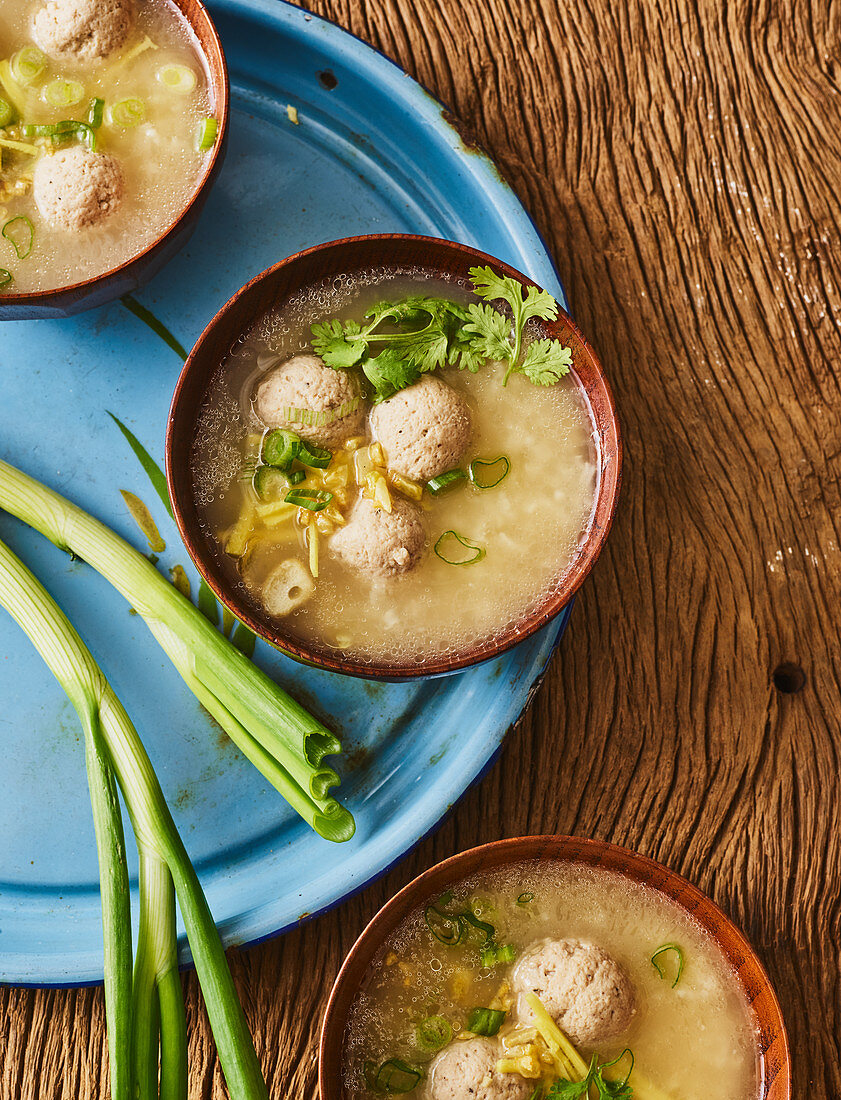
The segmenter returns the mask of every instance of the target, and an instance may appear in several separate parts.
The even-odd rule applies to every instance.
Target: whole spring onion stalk
[[[334,769],[323,763],[325,757],[341,751],[340,741],[211,626],[197,608],[160,575],[152,564],[118,535],[68,500],[0,459],[0,507],[42,533],[58,547],[83,559],[111,582],[141,616],[196,697],[226,731],[236,745],[314,830],[326,839],[338,842],[349,840],[356,829],[352,815],[328,792],[341,781]]]
[[[25,630],[71,700],[84,726],[90,790],[101,870],[105,956],[106,1005],[113,1100],[185,1100],[187,1092],[185,1015],[176,955],[174,889],[179,903],[231,1100],[267,1100],[267,1089],[213,919],[195,872],[173,822],[146,751],[118,698],[68,619],[32,572],[0,541],[0,602]],[[134,978],[131,973],[131,928],[128,882],[119,807],[114,786],[114,773],[128,809],[140,856],[141,915]],[[160,1093],[157,1080],[160,1043]]]

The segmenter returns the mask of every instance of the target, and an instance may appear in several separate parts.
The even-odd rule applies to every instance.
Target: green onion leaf
[[[332,453],[327,449],[318,447],[303,440],[298,444],[297,458],[305,466],[322,469],[327,468],[332,460]]]
[[[148,309],[139,302],[130,294],[126,294],[119,301],[135,316],[145,324],[177,354],[183,360],[187,360],[187,352],[181,344],[161,321]]]
[[[324,509],[333,500],[333,493],[322,490],[314,490],[293,488],[284,498],[285,502],[292,504],[312,512],[318,512]]]
[[[0,289],[5,288],[13,282],[13,274],[7,269],[0,268]]]
[[[157,70],[156,79],[164,87],[180,95],[188,95],[194,90],[197,84],[197,78],[195,72],[189,67],[178,64],[168,64]]]
[[[165,475],[146,449],[133,433],[109,410],[108,414],[118,427],[134,453],[166,509],[170,517],[174,519]]]
[[[456,468],[441,474],[429,480],[426,486],[430,493],[437,495],[452,487],[458,481],[467,477],[467,475],[461,468]]]
[[[483,921],[478,918],[470,910],[466,910],[458,916],[475,930],[485,936],[483,943],[486,946],[492,943],[496,931],[494,925]]]
[[[449,915],[430,905],[425,911],[424,916],[427,926],[434,937],[440,942],[448,946],[454,946],[460,942],[465,927],[462,921],[456,916]]]
[[[198,151],[203,152],[212,149],[216,142],[218,130],[218,124],[215,118],[210,117],[202,120],[199,126],[197,141]]]
[[[263,439],[261,449],[261,459],[266,465],[276,467],[282,470],[287,470],[298,454],[301,440],[295,433],[282,429],[272,429],[266,433]]]
[[[291,484],[288,477],[280,470],[273,466],[261,465],[255,471],[253,477],[253,487],[255,492],[261,500],[266,501],[279,499],[282,493],[286,492]]]
[[[4,99],[0,98],[0,129],[6,127],[11,121],[14,113],[12,105]]]
[[[35,235],[34,225],[27,215],[18,215],[5,222],[2,231],[2,236],[12,244],[18,259],[26,259],[32,251]]]
[[[498,965],[513,962],[517,954],[516,948],[512,944],[498,945],[491,944],[482,948],[480,955],[482,966],[489,968]]]
[[[146,106],[142,99],[135,97],[129,97],[110,106],[108,114],[110,124],[119,128],[128,129],[136,126],[144,121],[146,116]]]
[[[489,489],[498,485],[507,475],[510,469],[510,460],[504,455],[492,460],[475,459],[469,466],[469,478],[473,485],[480,489]]]
[[[416,1030],[416,1041],[418,1046],[427,1053],[434,1053],[449,1043],[453,1037],[453,1028],[445,1017],[438,1015],[434,1015],[426,1018],[419,1024]]]
[[[666,943],[659,947],[653,954],[650,961],[657,971],[661,979],[666,979],[666,970],[658,961],[659,956],[663,955],[670,952],[674,952],[676,956],[676,971],[674,979],[671,984],[673,989],[678,984],[684,968],[684,954],[682,948],[678,945],[674,943]]]
[[[38,136],[51,138],[54,145],[59,145],[75,137],[87,144],[92,151],[96,149],[96,135],[94,129],[87,123],[75,120],[64,120],[53,124],[28,124],[21,127],[21,132],[24,137]]]
[[[517,898],[517,905],[522,906],[526,905],[533,901],[535,896],[532,892],[525,892],[520,894]]]
[[[144,502],[134,494],[128,491],[120,490],[122,496],[131,515],[140,528],[146,538],[151,552],[157,554],[166,551],[166,545],[148,508]]]
[[[476,1007],[468,1014],[467,1029],[475,1034],[490,1037],[496,1035],[505,1019],[506,1015],[505,1011],[480,1007]]]
[[[104,104],[104,99],[100,97],[94,97],[91,101],[89,106],[88,121],[89,126],[94,129],[98,129],[101,125],[103,120]]]
[[[375,1078],[375,1087],[377,1091],[395,1094],[404,1094],[412,1091],[420,1082],[422,1078],[421,1072],[400,1059],[392,1058],[382,1064]]]
[[[10,60],[10,69],[13,79],[20,85],[24,87],[31,85],[42,75],[46,68],[47,60],[44,54],[38,49],[34,47],[24,47],[15,54]]]
[[[290,471],[286,476],[288,481],[291,486],[298,484],[305,479],[306,475],[305,471],[301,470]]]
[[[83,85],[77,80],[59,78],[50,82],[44,86],[41,94],[44,101],[52,107],[58,108],[74,106],[82,100],[85,90]]]
[[[479,562],[486,556],[486,549],[462,535],[452,530],[448,530],[441,535],[434,546],[434,553],[445,563],[453,565],[467,565]],[[472,556],[468,557],[461,555],[456,544],[473,552]]]

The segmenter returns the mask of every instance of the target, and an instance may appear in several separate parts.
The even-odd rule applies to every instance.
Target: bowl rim
[[[320,1100],[345,1100],[346,1094],[336,1067],[341,1067],[346,1016],[375,953],[405,918],[424,901],[481,869],[492,869],[512,863],[546,860],[601,868],[662,893],[710,933],[744,991],[757,1026],[761,1091],[756,1100],[791,1100],[791,1061],[789,1040],[779,1000],[763,964],[745,936],[716,903],[679,873],[632,849],[601,840],[558,834],[540,834],[492,841],[455,854],[429,867],[395,894],[371,918],[346,955],[329,994],[319,1036],[318,1073]],[[741,975],[746,968],[758,985],[752,997]],[[772,1051],[777,1069],[769,1079],[768,1054]]]
[[[216,113],[218,124],[217,138],[210,157],[202,175],[188,199],[173,221],[152,241],[139,252],[104,272],[78,282],[65,284],[49,290],[18,292],[13,291],[0,294],[0,316],[5,306],[57,306],[61,297],[71,298],[83,295],[102,284],[112,280],[155,252],[182,227],[192,214],[194,205],[202,198],[220,169],[225,148],[230,116],[230,83],[227,63],[218,30],[203,0],[167,0],[174,5],[189,27],[196,49],[214,81],[218,71],[220,89]],[[204,47],[196,30],[196,24],[199,20],[203,22],[209,34],[210,50]],[[185,4],[196,8],[194,15],[188,15]]]
[[[306,664],[365,679],[407,681],[455,672],[498,657],[546,626],[571,600],[593,568],[610,531],[617,508],[622,479],[623,443],[613,391],[597,353],[567,312],[559,304],[557,324],[569,330],[580,345],[597,379],[602,398],[606,428],[603,434],[610,445],[600,457],[600,479],[589,530],[569,568],[567,578],[519,623],[516,630],[502,631],[480,644],[474,643],[447,657],[437,657],[419,664],[402,664],[383,661],[366,662],[345,657],[335,657],[277,629],[270,636],[265,625],[253,614],[253,609],[220,582],[220,573],[200,533],[192,529],[185,516],[185,504],[173,489],[178,482],[173,463],[174,438],[184,415],[182,397],[197,357],[209,343],[212,347],[216,326],[248,295],[292,265],[316,254],[347,249],[362,243],[410,242],[425,246],[432,251],[428,266],[434,268],[434,249],[458,253],[476,263],[487,263],[527,286],[538,285],[533,279],[500,259],[470,246],[441,238],[413,234],[387,233],[358,235],[325,242],[294,253],[261,272],[239,289],[213,316],[193,346],[176,383],[168,417],[165,446],[166,475],[177,528],[194,565],[221,603],[252,631],[275,648]]]

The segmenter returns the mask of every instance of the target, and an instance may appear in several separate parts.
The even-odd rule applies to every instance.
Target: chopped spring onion
[[[18,84],[24,87],[31,85],[42,75],[46,68],[47,60],[44,54],[38,49],[34,47],[24,47],[11,58],[9,63],[12,77]]]
[[[75,120],[65,120],[52,124],[28,124],[21,127],[21,132],[24,137],[51,137],[53,144],[60,144],[75,137],[87,144],[93,152],[96,147],[96,134],[94,129],[86,122]]]
[[[197,145],[198,151],[203,152],[212,149],[216,142],[218,131],[218,124],[216,119],[211,116],[202,120],[199,125],[197,140]]]
[[[154,553],[163,553],[166,549],[166,545],[148,508],[144,502],[134,494],[121,489],[121,494],[130,513],[146,538],[150,549]]]
[[[456,468],[441,474],[436,477],[429,480],[426,486],[430,493],[437,495],[450,488],[458,481],[467,478],[466,474],[461,468]]]
[[[666,979],[666,969],[658,960],[660,956],[670,952],[674,952],[676,956],[675,973],[674,979],[671,984],[672,989],[677,985],[681,977],[684,966],[684,954],[682,948],[678,945],[674,943],[666,943],[659,947],[652,955],[650,961],[657,971],[661,979]]]
[[[528,904],[534,900],[535,895],[531,892],[524,892],[519,895],[516,900],[518,906],[523,906]]]
[[[434,546],[434,553],[445,563],[453,565],[467,565],[479,562],[486,556],[486,549],[460,534],[452,530],[448,530],[441,535]],[[472,556],[468,557],[461,556],[457,557],[447,556],[460,554],[454,543],[474,552]]]
[[[540,1084],[538,1084],[530,1095],[528,1100],[542,1100],[543,1094],[543,1086]]]
[[[0,507],[45,535],[60,548],[73,553],[104,575],[140,614],[191,690],[246,756],[316,832],[333,841],[349,840],[355,830],[352,815],[329,794],[339,781],[336,771],[323,761],[342,749],[338,739],[246,658],[185,599],[142,554],[100,522],[47,487],[8,464],[0,460]]]
[[[467,1029],[475,1034],[490,1037],[496,1035],[505,1019],[506,1011],[480,1007],[476,1007],[469,1013],[467,1021]]]
[[[305,471],[301,470],[290,471],[286,476],[289,484],[293,486],[298,484],[305,479],[306,475]]]
[[[294,488],[284,497],[285,501],[311,512],[320,512],[333,500],[333,494],[323,490]]]
[[[104,106],[104,99],[100,97],[94,97],[91,101],[89,106],[88,125],[94,129],[98,129],[101,125],[103,120]]]
[[[6,222],[2,229],[2,237],[9,241],[14,249],[18,259],[26,259],[30,254],[34,245],[35,231],[32,221],[25,215],[17,215]]]
[[[483,945],[487,946],[492,943],[495,933],[495,928],[492,924],[480,920],[471,910],[466,910],[459,914],[459,918],[465,922],[470,927],[484,936]]]
[[[264,436],[261,448],[261,461],[267,465],[276,467],[282,470],[288,469],[296,457],[301,440],[295,433],[282,429],[272,429]]]
[[[0,129],[6,127],[11,121],[14,113],[11,104],[4,99],[0,98]]]
[[[325,448],[321,448],[302,440],[298,445],[297,458],[303,465],[314,468],[324,469],[329,466],[333,456],[331,452]]]
[[[142,99],[135,97],[129,97],[110,106],[108,112],[108,120],[111,125],[124,129],[129,129],[143,122],[146,116],[146,106]]]
[[[517,955],[515,947],[512,944],[500,945],[491,944],[482,948],[480,955],[481,959],[481,963],[483,967],[491,967],[502,964],[513,962]]]
[[[157,69],[156,80],[167,89],[181,95],[187,95],[193,91],[197,84],[197,78],[195,72],[189,67],[178,64],[170,64]]]
[[[434,1053],[449,1043],[453,1037],[453,1027],[445,1017],[438,1015],[426,1017],[416,1028],[416,1041],[418,1046],[427,1053]]]
[[[598,1068],[602,1071],[607,1068],[615,1066],[628,1055],[630,1062],[627,1072],[624,1077],[617,1081],[611,1079],[611,1084],[616,1091],[620,1090],[627,1084],[634,1067],[635,1059],[633,1052],[630,1048],[625,1048],[618,1056],[611,1060],[600,1064]]]
[[[383,1063],[378,1070],[373,1063],[367,1062],[364,1069],[366,1080],[373,1091],[382,1093],[403,1094],[408,1093],[415,1089],[422,1079],[421,1072],[400,1059],[392,1058]]]
[[[0,289],[1,289],[9,285],[13,282],[13,274],[7,269],[0,268]]]
[[[498,485],[507,475],[510,469],[510,460],[504,455],[492,460],[476,459],[470,464],[468,474],[471,483],[479,489],[489,489]]]
[[[30,156],[37,156],[41,151],[37,146],[30,144],[6,138],[0,138],[0,151],[3,148],[8,148],[14,151],[23,153]]]
[[[26,97],[22,94],[22,90],[12,76],[9,60],[1,60],[0,65],[0,87],[3,91],[5,98],[14,109],[18,117],[23,117],[27,108]]]
[[[460,942],[464,931],[464,925],[459,918],[442,912],[434,906],[429,905],[425,911],[424,918],[428,928],[434,937],[440,942],[448,946],[454,946]]]
[[[41,94],[44,101],[51,106],[58,108],[74,106],[82,100],[85,90],[83,85],[77,80],[59,78],[48,83],[44,87]]]
[[[146,1083],[154,1082],[157,1097],[159,1040],[162,1096],[179,1095],[175,1085],[183,1081],[186,1095],[186,1023],[176,954],[175,899],[177,895],[230,1095],[250,1100],[266,1100],[268,1092],[214,922],[196,874],[170,814],[148,756],[127,713],[74,628],[34,575],[0,542],[0,600],[30,637],[78,712],[85,732],[86,760],[100,866],[105,954],[106,1013],[112,1076],[112,1096],[151,1095]],[[131,966],[131,920],[125,850],[115,777],[127,806],[135,832],[140,859],[140,922],[133,980]]]
[[[255,470],[253,477],[253,489],[263,502],[279,498],[281,493],[288,490],[290,482],[286,475],[280,470],[274,466],[262,465]]]

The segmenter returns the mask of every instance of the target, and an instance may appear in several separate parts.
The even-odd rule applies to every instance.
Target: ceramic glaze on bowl
[[[466,483],[440,497],[424,492],[420,509],[408,504],[426,531],[427,546],[407,573],[368,581],[328,555],[353,526],[354,510],[334,521],[350,525],[322,542],[314,591],[307,602],[282,619],[258,598],[259,586],[276,561],[261,565],[264,542],[275,557],[299,552],[286,546],[274,504],[268,506],[270,530],[255,529],[260,549],[253,555],[231,548],[238,515],[253,516],[253,490],[241,480],[260,458],[260,422],[253,412],[253,394],[278,363],[307,350],[309,323],[326,319],[333,310],[361,315],[376,298],[392,300],[421,293],[468,301],[468,268],[486,264],[529,287],[530,281],[494,259],[460,245],[420,238],[388,237],[339,241],[294,257],[259,277],[216,316],[189,358],[173,402],[167,448],[170,483],[179,525],[198,568],[234,613],[283,650],[315,664],[374,678],[398,679],[448,672],[498,655],[549,621],[569,600],[594,561],[606,535],[619,487],[620,445],[611,396],[595,354],[566,315],[540,325],[532,338],[555,338],[571,349],[573,371],[554,386],[538,387],[515,375],[503,389],[501,365],[488,363],[476,375],[447,368],[423,382],[457,395],[472,408],[473,437],[463,462],[510,453],[510,473],[494,490],[479,490]],[[445,530],[457,530],[487,545],[487,554],[471,566],[458,568],[445,559],[437,541]],[[355,417],[349,447],[370,443],[364,420]],[[338,450],[324,481],[341,506],[347,493],[330,482],[334,463],[345,473]],[[380,438],[376,417],[392,403],[376,404],[370,429]],[[417,479],[407,489],[423,491]]]

